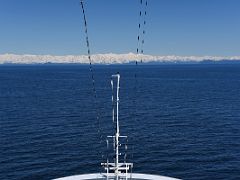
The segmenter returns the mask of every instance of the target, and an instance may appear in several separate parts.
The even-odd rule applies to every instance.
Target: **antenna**
[[[112,109],[113,107],[112,114],[112,118],[115,123],[116,123],[115,132],[114,136],[107,136],[107,138],[112,138],[114,147],[113,148],[113,149],[115,153],[115,159],[114,157],[115,162],[113,163],[109,163],[108,157],[107,159],[107,163],[101,163],[101,164],[105,169],[107,172],[106,177],[107,179],[112,178],[116,179],[117,180],[121,179],[125,179],[127,180],[128,176],[128,173],[129,169],[132,169],[133,165],[132,163],[126,163],[126,152],[124,156],[124,161],[123,163],[119,162],[119,157],[121,154],[119,151],[119,147],[121,146],[120,142],[120,138],[124,138],[127,139],[127,136],[120,136],[119,119],[119,100],[120,80],[120,74],[118,73],[111,76],[112,96],[112,105],[113,103]],[[114,85],[116,82],[116,98],[114,98],[114,92],[113,94],[114,89]],[[107,139],[107,147],[109,141]],[[126,144],[125,146],[125,151],[126,149]],[[116,115],[115,112],[115,108],[116,110]],[[109,172],[113,172],[112,174]],[[116,79],[115,81],[113,80]]]
[[[116,150],[115,155],[116,159],[115,164],[116,169],[115,170],[115,175],[118,176],[119,160],[119,134],[120,136],[119,127],[119,118],[118,120],[119,114],[119,93],[120,83],[119,85],[120,79],[120,74],[115,74],[117,75],[112,75],[112,78],[117,78],[117,85],[116,102],[116,124],[115,141],[115,148]],[[112,88],[113,90],[113,79],[111,80]],[[113,113],[114,111],[114,106],[113,108]],[[114,117],[114,114],[113,115]]]

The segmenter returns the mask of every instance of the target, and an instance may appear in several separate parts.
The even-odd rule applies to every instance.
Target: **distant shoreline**
[[[198,62],[194,61],[185,61],[163,62],[158,62],[152,61],[154,62],[138,62],[138,65],[188,65],[213,64],[240,64],[240,60],[225,60],[219,61],[206,60]],[[10,63],[4,63],[0,64],[0,66],[39,66],[54,66],[58,65],[60,66],[67,65],[72,66],[76,65],[81,66],[87,66],[90,64],[88,63],[53,63],[49,62],[45,63],[14,63],[8,62]],[[127,65],[135,65],[135,62],[130,62],[128,63],[114,63],[110,64],[98,63],[93,63],[93,65],[98,66],[113,66],[118,65],[116,66]]]
[[[112,53],[100,54],[92,54],[90,58],[93,64],[102,64],[106,65],[115,64],[135,64],[136,61],[141,62],[145,64],[187,64],[210,63],[240,63],[240,56],[189,56],[167,55],[157,55],[137,54],[129,52],[131,53],[119,54]],[[89,64],[89,57],[86,55],[61,55],[63,56],[55,55],[43,55],[21,54],[23,55],[15,54],[0,54],[0,64]]]

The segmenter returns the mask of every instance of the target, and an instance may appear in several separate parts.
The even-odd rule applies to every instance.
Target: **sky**
[[[144,53],[154,55],[205,56],[236,56],[240,55],[240,0],[148,0]],[[0,0],[0,54],[9,53],[19,54],[60,55],[73,55],[86,54],[87,50],[85,40],[83,17],[80,5],[79,0]],[[138,0],[84,0],[85,9],[88,22],[88,27],[91,50],[93,54],[104,53],[121,53],[136,52],[140,4]]]

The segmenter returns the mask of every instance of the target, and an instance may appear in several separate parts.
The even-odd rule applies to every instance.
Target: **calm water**
[[[134,66],[95,66],[95,73],[98,96],[97,106],[93,104],[92,90],[88,66],[0,66],[0,179],[48,179],[77,174],[99,172],[99,164],[102,160],[101,156],[105,147],[105,143],[99,143],[99,138],[95,107],[99,109],[101,116],[100,122],[101,136],[112,135],[110,75],[119,71],[121,75],[120,112],[121,135],[128,135],[130,144],[129,160],[135,163],[133,172],[138,172],[158,174],[186,179],[240,179],[240,65],[163,65],[161,66],[139,66],[137,70],[138,77],[137,82],[138,90],[135,92]],[[137,96],[137,102],[133,102]]]

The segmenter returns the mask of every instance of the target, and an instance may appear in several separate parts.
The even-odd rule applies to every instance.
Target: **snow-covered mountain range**
[[[132,53],[120,54],[109,53],[105,54],[95,54],[91,56],[92,58],[93,63],[102,64],[122,64],[135,62],[136,60],[140,61],[141,60],[145,63],[153,62],[158,63],[175,63],[180,62],[178,63],[187,62],[199,62],[208,60],[211,61],[220,61],[224,60],[235,61],[240,61],[240,56],[228,56],[230,57],[224,56],[178,56],[174,55],[164,56],[157,55],[159,56],[149,55],[139,55]],[[0,54],[0,64],[12,63],[13,64],[33,64],[56,63],[74,63],[85,64],[89,63],[87,55],[66,55],[62,56],[52,55],[34,55],[26,54],[22,55],[12,54]]]

